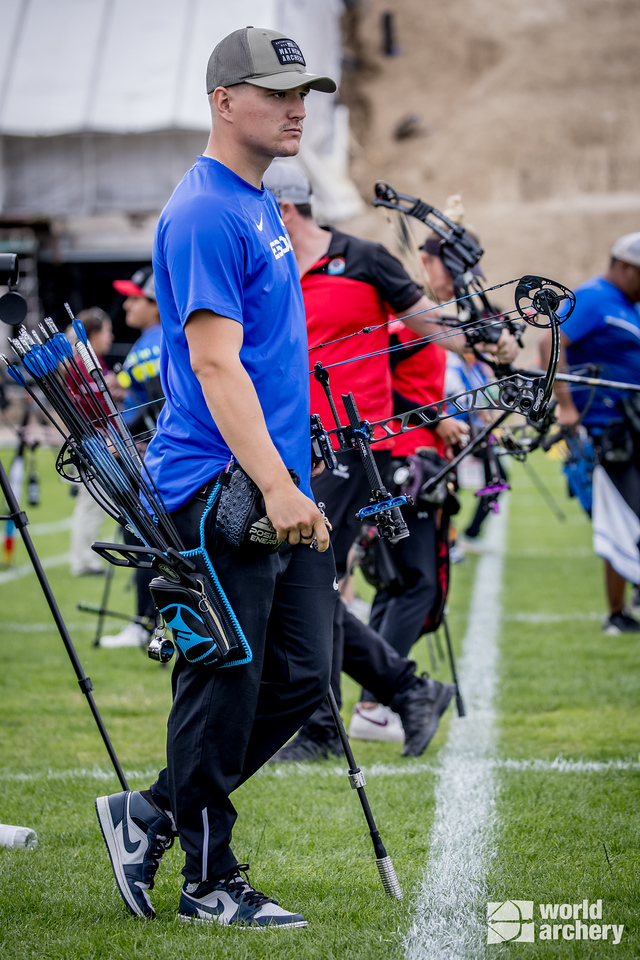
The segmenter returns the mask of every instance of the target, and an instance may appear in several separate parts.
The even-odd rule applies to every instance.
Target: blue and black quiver
[[[198,548],[181,551],[182,560],[192,567],[200,567],[207,571],[186,574],[165,567],[160,576],[151,581],[149,588],[157,611],[171,631],[174,644],[190,664],[220,668],[248,663],[252,658],[251,650],[235,614],[223,590],[205,545],[207,520],[220,495],[222,484],[217,480],[206,499],[198,524]],[[148,654],[154,658],[163,651],[161,639],[154,647],[153,640]]]

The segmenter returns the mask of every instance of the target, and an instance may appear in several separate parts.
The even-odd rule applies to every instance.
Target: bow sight
[[[481,355],[477,348],[484,343],[498,343],[503,329],[507,329],[517,340],[520,346],[524,325],[504,314],[491,304],[481,283],[478,271],[473,271],[485,252],[472,234],[460,224],[456,223],[436,208],[415,197],[397,192],[385,181],[378,181],[375,186],[375,198],[371,205],[393,210],[404,216],[410,216],[418,220],[430,229],[440,238],[435,251],[451,277],[458,309],[458,322],[465,325],[464,331],[467,343],[477,357],[492,366],[498,376],[504,375],[510,372],[509,368]],[[476,295],[480,305],[475,302]]]

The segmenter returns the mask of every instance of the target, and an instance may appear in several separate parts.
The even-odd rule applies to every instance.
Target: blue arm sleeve
[[[198,202],[188,204],[181,208],[179,216],[174,215],[170,229],[159,238],[171,278],[172,289],[182,328],[195,310],[206,309],[242,323],[244,302],[243,282],[246,274],[246,246],[235,218],[217,205],[198,198]]]
[[[576,305],[572,314],[562,325],[561,329],[572,343],[578,342],[604,325],[603,312],[600,304],[601,298],[594,291],[586,290],[576,290]]]

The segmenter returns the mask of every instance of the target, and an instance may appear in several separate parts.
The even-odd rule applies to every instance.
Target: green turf
[[[605,637],[599,624],[605,610],[601,563],[591,555],[591,526],[574,501],[566,501],[557,465],[538,456],[533,461],[567,513],[567,523],[557,522],[541,505],[528,477],[516,465],[510,509],[508,561],[505,566],[501,670],[498,704],[500,719],[500,755],[506,758],[567,758],[603,761],[622,758],[638,759],[640,744],[640,644],[636,636]],[[637,958],[640,953],[639,919],[640,776],[637,771],[606,771],[586,773],[500,771],[498,846],[489,883],[491,900],[520,899],[543,903],[578,903],[603,899],[603,921],[626,925],[621,943],[549,941],[485,946],[486,956]],[[566,614],[597,614],[597,619],[540,623],[521,622],[523,615]]]
[[[151,925],[129,918],[115,890],[93,809],[93,797],[117,790],[107,757],[33,574],[0,586],[1,624],[0,726],[2,730],[0,822],[27,824],[37,831],[40,843],[33,853],[0,849],[0,956],[15,960],[60,958],[174,960],[211,957],[356,958],[401,957],[400,938],[409,925],[412,896],[428,856],[436,762],[447,735],[448,714],[424,758],[401,761],[397,745],[356,743],[360,763],[403,764],[397,776],[370,775],[368,794],[407,896],[401,905],[382,894],[357,799],[335,761],[319,764],[302,776],[266,770],[240,789],[234,798],[240,814],[233,849],[251,863],[253,883],[291,908],[302,909],[312,924],[307,930],[254,932],[184,927],[175,920],[182,857],[177,846],[166,855],[153,896],[159,919]],[[519,466],[514,467],[505,581],[499,693],[499,756],[517,759],[586,759],[637,758],[640,747],[637,684],[640,644],[632,638],[603,638],[598,619],[530,623],[527,615],[604,614],[600,564],[591,554],[589,522],[564,495],[556,464],[537,456],[533,462],[560,500],[569,520],[561,525],[548,510]],[[604,899],[606,921],[626,924],[621,945],[557,943],[478,945],[477,957],[501,955],[636,958],[638,954],[638,773],[621,771],[583,774],[499,770],[499,819],[489,885],[491,899],[532,899],[538,903]],[[48,574],[84,666],[94,683],[96,700],[133,787],[144,787],[163,761],[170,674],[136,650],[102,651],[91,646],[95,619],[74,609],[78,599],[98,602],[103,584],[96,578],[71,579],[66,566],[57,566]],[[43,505],[28,511],[34,525],[69,515],[74,504],[54,472],[54,453],[45,449],[38,454],[43,483]],[[462,639],[476,560],[454,568],[450,618],[456,647]],[[134,602],[125,571],[117,572],[110,605],[132,612]],[[33,535],[43,559],[67,550],[68,533]],[[359,693],[353,681],[344,682],[345,719]],[[425,640],[414,650],[420,669],[431,669]],[[14,566],[27,562],[21,546],[16,547]],[[437,677],[448,679],[445,665],[438,662]],[[102,533],[109,539],[114,524],[107,522]]]
[[[118,790],[94,724],[33,573],[9,584],[0,584],[2,671],[0,678],[0,725],[2,729],[0,822],[26,824],[36,830],[40,842],[33,853],[0,849],[0,956],[10,958],[58,958],[174,960],[216,956],[336,958],[399,956],[399,932],[408,926],[409,897],[400,905],[383,894],[360,806],[344,775],[344,761],[321,764],[307,776],[280,776],[266,770],[240,789],[234,799],[240,814],[233,847],[240,858],[251,862],[253,883],[292,908],[303,909],[311,924],[307,930],[254,932],[189,928],[175,920],[181,877],[181,855],[178,845],[166,855],[153,893],[159,921],[149,924],[130,918],[117,894],[93,809],[94,797]],[[67,565],[50,568],[47,575],[66,621],[75,626],[70,630],[82,664],[95,686],[94,696],[132,786],[144,788],[163,763],[166,718],[170,703],[170,673],[134,649],[104,650],[91,646],[95,619],[74,609],[78,599],[98,603],[103,586],[100,578],[70,578]],[[426,858],[433,811],[433,772],[427,769],[415,774],[372,778],[367,793],[403,886],[409,893],[416,884]],[[45,449],[38,454],[44,493],[41,506],[28,511],[33,525],[70,515],[74,503],[53,470],[55,455]],[[356,753],[360,763],[400,761],[400,745],[358,743]],[[41,558],[56,556],[68,550],[68,533],[33,535]],[[134,603],[126,572],[116,573],[110,607],[132,612]],[[472,577],[472,563],[459,572],[455,612],[462,623]],[[423,759],[406,763],[408,768],[434,759],[446,738],[446,721]],[[355,683],[345,683],[345,720],[358,693]],[[423,640],[415,652],[421,669],[429,669],[428,649]],[[20,544],[15,548],[14,567],[27,561]],[[108,520],[102,534],[110,539],[114,525]],[[447,678],[446,666],[439,662],[436,675]],[[122,625],[112,620],[107,627],[116,631]]]

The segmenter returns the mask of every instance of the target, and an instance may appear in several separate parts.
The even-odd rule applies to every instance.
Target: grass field
[[[426,754],[416,761],[400,757],[399,746],[355,743],[357,759],[368,769],[368,795],[406,895],[401,905],[383,896],[358,802],[337,762],[264,770],[234,795],[240,815],[233,842],[238,857],[251,863],[253,884],[309,918],[308,930],[255,932],[185,927],[175,919],[182,859],[177,845],[165,857],[153,896],[159,920],[149,924],[129,918],[115,888],[93,809],[93,798],[119,788],[33,573],[10,579],[0,572],[1,633],[0,726],[2,730],[0,822],[29,825],[40,839],[34,852],[0,849],[0,956],[9,960],[81,958],[88,960],[198,960],[211,957],[336,958],[402,957],[404,936],[413,918],[415,893],[428,859],[439,754],[447,740],[450,711]],[[604,638],[600,630],[603,602],[599,562],[591,555],[589,523],[572,502],[565,502],[557,464],[537,458],[533,461],[562,503],[568,518],[562,525],[553,517],[518,464],[514,467],[504,579],[496,759],[499,785],[495,853],[488,867],[489,899],[561,904],[602,901],[604,921],[625,925],[620,942],[539,941],[540,915],[536,913],[536,943],[478,944],[472,959],[491,956],[636,958],[640,955],[638,867],[639,827],[640,645],[635,637]],[[68,531],[38,532],[38,527],[70,515],[74,503],[55,474],[53,451],[38,454],[43,484],[43,505],[29,511],[40,556],[55,560],[47,572],[131,786],[145,787],[163,763],[170,674],[136,650],[99,650],[91,645],[95,620],[75,609],[78,599],[98,603],[103,585],[98,578],[71,579],[62,557],[68,546]],[[450,618],[455,644],[462,642],[477,560],[471,558],[454,569]],[[125,571],[117,574],[110,604],[118,610],[134,609]],[[346,720],[358,691],[349,680],[344,687]],[[430,669],[427,646],[423,640],[415,650],[421,669]],[[12,565],[18,572],[27,559],[20,544]],[[549,764],[557,757],[591,764]],[[430,944],[423,956],[438,957],[438,944]],[[444,664],[436,675],[448,679]]]

